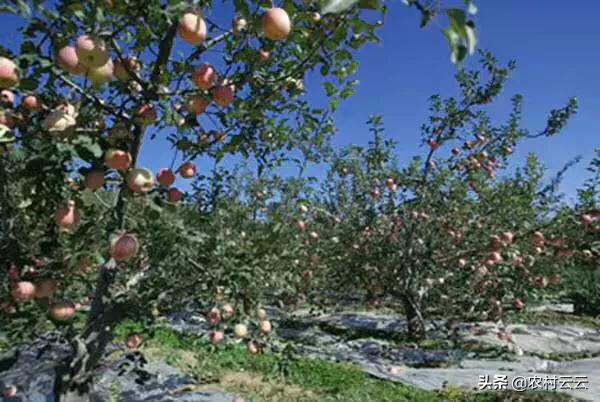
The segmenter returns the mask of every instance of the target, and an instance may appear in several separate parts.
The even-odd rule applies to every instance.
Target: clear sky
[[[534,131],[542,128],[549,110],[563,105],[570,96],[576,96],[580,103],[580,111],[561,135],[553,138],[532,140],[517,148],[514,161],[521,164],[528,152],[535,151],[549,169],[550,174],[555,173],[569,160],[578,155],[583,155],[583,161],[569,172],[562,188],[572,198],[585,176],[585,168],[591,157],[593,149],[600,146],[600,27],[597,21],[600,10],[600,2],[593,0],[575,0],[567,2],[560,0],[479,0],[477,20],[480,40],[479,48],[490,50],[503,62],[513,59],[517,61],[518,67],[499,102],[492,107],[494,117],[501,123],[508,110],[510,97],[517,92],[524,95],[524,126]],[[401,160],[407,160],[419,150],[419,127],[428,117],[428,97],[436,92],[444,96],[454,95],[456,89],[453,76],[457,68],[449,62],[448,46],[438,27],[433,25],[420,32],[417,12],[395,1],[390,4],[385,26],[380,32],[383,42],[379,45],[367,45],[356,54],[360,62],[358,94],[342,103],[336,117],[339,132],[333,141],[337,146],[365,143],[369,137],[365,123],[370,114],[383,114],[388,135],[399,142],[398,152]],[[169,164],[171,156],[159,140],[144,146],[140,163],[155,170]],[[4,44],[11,46],[19,43],[19,35],[14,30],[23,23],[14,17],[0,14],[0,36]],[[322,103],[320,82],[311,76],[305,84],[309,91],[309,99]],[[472,65],[476,60],[469,60],[466,65]]]

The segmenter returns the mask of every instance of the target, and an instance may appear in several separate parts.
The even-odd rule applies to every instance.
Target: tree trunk
[[[400,295],[406,316],[408,325],[408,330],[410,338],[415,341],[425,340],[426,334],[425,324],[422,316],[419,297],[411,292],[406,292]]]
[[[73,354],[56,368],[56,378],[54,388],[54,394],[57,400],[63,402],[88,402],[95,368],[104,354],[106,347],[112,338],[112,330],[122,320],[123,316],[120,305],[111,302],[110,286],[114,282],[116,274],[116,263],[112,260],[102,267],[96,288],[86,326],[82,334],[74,337],[70,340],[73,350]]]

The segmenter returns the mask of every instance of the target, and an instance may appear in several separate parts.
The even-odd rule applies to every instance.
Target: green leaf
[[[19,86],[20,89],[26,91],[33,91],[38,88],[39,84],[37,80],[33,78],[29,77],[24,79],[20,81]]]
[[[381,8],[381,1],[379,0],[359,0],[358,7],[362,9],[377,10]]]

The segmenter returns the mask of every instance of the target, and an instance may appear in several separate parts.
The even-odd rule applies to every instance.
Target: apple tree
[[[524,140],[540,137],[547,141],[560,132],[577,108],[577,102],[572,98],[565,107],[551,111],[545,127],[535,134],[521,126],[522,96],[512,97],[512,110],[505,124],[494,124],[488,112],[489,106],[501,93],[515,63],[502,66],[490,53],[482,52],[481,70],[462,69],[456,74],[461,96],[446,99],[436,96],[431,97],[431,118],[421,127],[424,156],[416,156],[402,168],[395,159],[394,143],[384,138],[381,118],[375,117],[370,120],[374,137],[367,147],[349,147],[335,157],[322,193],[315,203],[324,206],[325,213],[316,211],[312,221],[321,240],[312,247],[322,258],[322,266],[315,276],[321,275],[342,288],[349,286],[376,294],[388,295],[402,302],[411,334],[417,339],[425,336],[424,314],[431,303],[442,306],[447,314],[453,311],[472,316],[499,317],[507,302],[519,309],[524,307],[523,299],[539,288],[546,288],[560,281],[557,271],[573,256],[574,243],[554,220],[558,199],[552,186],[548,188],[542,184],[543,171],[535,155],[530,155],[526,166],[512,173],[507,168],[512,152]]]
[[[210,233],[200,225],[186,226],[193,212],[178,181],[191,180],[206,168],[196,166],[197,160],[220,160],[231,154],[261,157],[297,149],[311,152],[333,132],[330,113],[341,99],[353,94],[355,83],[352,76],[359,66],[353,51],[377,39],[378,19],[356,7],[321,16],[316,3],[285,1],[279,7],[258,1],[237,1],[226,7],[209,2],[110,0],[85,2],[63,0],[52,3],[16,0],[3,4],[1,9],[27,18],[19,49],[0,48],[0,86],[2,90],[2,110],[0,114],[0,198],[2,270],[2,328],[10,339],[24,341],[54,327],[73,345],[73,355],[58,367],[55,395],[60,401],[87,397],[95,369],[116,325],[127,317],[150,317],[157,307],[190,295],[210,292],[205,286],[188,286],[211,276],[206,266],[194,259]],[[172,163],[154,172],[140,165],[141,150],[154,140],[172,155]],[[321,74],[326,79],[330,105],[312,107],[304,97],[304,80]]]

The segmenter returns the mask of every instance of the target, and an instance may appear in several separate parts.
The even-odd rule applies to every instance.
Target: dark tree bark
[[[421,312],[420,300],[418,296],[412,292],[408,291],[400,295],[401,301],[402,301],[408,324],[409,337],[417,342],[426,338],[426,330],[424,321]]]
[[[112,338],[112,330],[123,318],[121,306],[112,301],[110,287],[115,280],[116,272],[116,263],[112,260],[101,268],[100,274],[85,329],[82,334],[71,337],[70,342],[74,352],[71,357],[60,364],[57,369],[54,393],[58,401],[72,402],[89,401],[89,395],[91,390],[93,377],[108,344]]]

